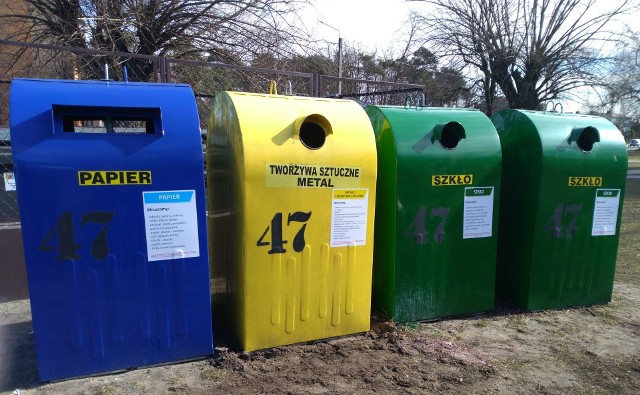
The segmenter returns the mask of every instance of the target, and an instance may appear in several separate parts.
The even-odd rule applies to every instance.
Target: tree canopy
[[[178,58],[189,57],[205,58],[209,60],[227,61],[247,60],[260,52],[286,53],[291,54],[297,46],[304,45],[307,39],[301,27],[292,24],[293,16],[304,0],[210,0],[206,1],[190,0],[23,0],[27,7],[17,2],[6,6],[10,11],[3,14],[1,24],[10,23],[21,28],[11,32],[15,37],[28,37],[29,42],[57,44],[73,47],[97,49],[147,55],[167,55]],[[151,66],[146,67],[145,73],[149,75]]]
[[[621,37],[616,51],[611,58],[607,73],[598,82],[593,85],[594,90],[598,95],[598,99],[591,103],[591,110],[597,113],[606,114],[627,137],[640,137],[640,33],[629,29]]]
[[[440,57],[459,59],[464,66],[477,71],[489,114],[493,109],[493,101],[500,90],[512,108],[537,109],[546,101],[558,98],[565,93],[590,81],[594,76],[601,60],[597,44],[610,38],[608,29],[616,18],[630,9],[632,0],[489,0],[423,0],[432,4],[436,11],[425,15],[413,14],[414,22],[426,27],[425,38]]]

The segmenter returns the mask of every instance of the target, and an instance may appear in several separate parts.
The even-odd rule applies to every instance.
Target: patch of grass
[[[511,315],[507,317],[506,326],[512,328],[521,333],[528,333],[529,331],[525,318],[522,314],[518,314],[514,315]]]
[[[539,323],[547,325],[551,325],[555,326],[557,323],[558,314],[556,310],[543,310],[545,311],[534,312],[529,315],[532,319]]]
[[[550,345],[549,346],[549,350],[557,357],[561,357],[569,353],[572,353],[572,349],[567,342],[563,341],[557,341]]]
[[[439,328],[433,324],[428,324],[422,323],[419,328],[419,331],[428,335],[436,335],[440,339],[444,340],[451,341],[456,339],[456,337],[452,335],[451,331],[446,331]]]
[[[612,314],[607,312],[601,316],[601,318],[605,324],[609,325],[610,326],[618,326],[620,323],[618,319],[615,315]]]
[[[638,237],[640,233],[640,193],[640,179],[627,179],[620,232],[620,238],[617,259],[615,281],[630,284],[636,284],[640,283],[640,243],[638,243]]]
[[[417,322],[407,322],[409,323],[404,323],[399,325],[399,328],[405,330],[410,330],[415,331],[419,330],[419,323]]]
[[[591,394],[626,394],[639,393],[635,389],[640,388],[640,378],[638,364],[640,361],[637,356],[626,357],[618,355],[598,354],[584,350],[581,352],[575,352],[580,350],[580,345],[575,345],[572,352],[565,352],[559,353],[558,358],[566,363],[580,379],[581,386],[578,393]]]
[[[604,324],[611,326],[616,326],[620,325],[620,322],[614,311],[615,306],[606,305],[608,306],[600,306],[592,308],[586,309],[588,311],[593,315],[601,319]]]
[[[134,381],[130,383],[130,388],[134,391],[140,393],[145,393],[145,386],[141,383],[137,381]]]
[[[474,322],[474,326],[478,328],[483,328],[488,326],[489,324],[489,320],[485,319],[479,319]]]
[[[433,333],[438,334],[442,334],[442,331],[438,328],[431,324],[425,324],[421,327],[424,331]]]
[[[102,386],[98,389],[96,393],[99,395],[113,395],[117,394],[118,390],[117,386],[112,385],[108,384]]]
[[[579,388],[577,393],[581,395],[600,395],[602,392],[596,388],[588,384],[584,384]]]
[[[210,367],[201,372],[200,375],[201,379],[205,381],[211,381],[216,382],[222,380],[226,375],[227,374],[225,370],[220,368]]]
[[[178,384],[179,380],[178,376],[176,374],[172,374],[170,378],[168,379],[168,383],[172,385],[174,385]]]

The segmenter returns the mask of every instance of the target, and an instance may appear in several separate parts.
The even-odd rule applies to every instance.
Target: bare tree
[[[414,14],[413,18],[426,26],[426,37],[440,57],[460,58],[464,64],[480,73],[478,83],[482,86],[488,113],[493,113],[493,103],[499,88],[512,108],[537,109],[546,101],[558,98],[567,92],[586,83],[595,75],[601,59],[597,44],[611,38],[611,32],[607,31],[613,20],[631,8],[632,0],[421,0],[433,4],[435,11],[427,15]]]
[[[0,24],[11,24],[21,28],[11,30],[14,37],[27,37],[29,41],[39,43],[59,44],[67,46],[149,55],[166,55],[210,60],[248,62],[256,53],[267,52],[292,54],[307,39],[301,27],[297,25],[295,15],[299,7],[305,4],[307,0],[210,0],[206,1],[188,0],[23,0],[19,1],[2,1],[4,9],[15,11],[0,14]],[[142,72],[147,75],[153,71],[147,61],[137,65],[129,65],[143,68]],[[25,2],[27,7],[16,5]],[[13,37],[1,37],[9,40]]]
[[[594,103],[588,103],[587,107],[592,111],[605,114],[628,136],[636,137],[640,136],[640,33],[627,29],[619,43],[616,53],[612,56],[610,65],[605,76],[593,87],[600,99]]]
[[[607,78],[604,79],[602,85],[606,90],[606,95],[603,103],[613,107],[626,101],[628,106],[635,107],[636,116],[640,117],[640,33],[629,31],[624,36],[625,40],[622,41],[618,51],[613,58],[613,63]]]

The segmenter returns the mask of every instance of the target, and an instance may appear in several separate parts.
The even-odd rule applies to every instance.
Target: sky
[[[415,2],[409,2],[402,0],[316,0],[307,11],[305,19],[308,29],[312,31],[313,35],[330,43],[337,43],[339,34],[342,39],[350,45],[361,43],[364,49],[384,51],[398,42],[402,43],[401,30],[407,19],[411,9],[424,9],[426,5]],[[320,23],[320,21],[332,26],[334,29]]]
[[[339,34],[348,46],[352,46],[360,44],[362,49],[372,52],[376,50],[378,54],[391,52],[396,54],[403,49],[404,40],[402,36],[402,30],[405,25],[411,10],[417,10],[423,13],[429,12],[429,5],[418,1],[394,0],[314,0],[311,5],[303,14],[303,19],[309,32],[317,39],[325,40],[330,51],[335,51]],[[565,112],[581,110],[582,104],[571,100],[562,101]],[[579,96],[589,93],[594,93],[589,90],[588,92],[580,92]],[[630,15],[630,19],[635,19],[638,15]],[[332,26],[333,28],[323,25],[320,21]]]

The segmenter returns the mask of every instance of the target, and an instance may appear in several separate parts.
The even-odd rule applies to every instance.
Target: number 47
[[[428,237],[429,233],[427,230],[427,217],[427,207],[420,207],[414,219],[404,233],[404,237],[409,238],[413,237],[416,244],[428,244]],[[433,242],[440,245],[444,240],[445,233],[444,230],[446,219],[450,212],[450,208],[440,207],[436,207],[431,210],[430,219],[436,218],[440,218],[440,220],[434,231]]]
[[[257,242],[257,246],[271,246],[271,248],[268,252],[268,254],[286,253],[284,246],[288,241],[283,240],[282,221],[282,213],[276,213],[272,219],[270,226],[267,227]],[[287,226],[294,222],[304,223],[295,236],[293,242],[293,250],[300,253],[304,248],[306,243],[304,236],[307,224],[305,223],[310,219],[312,212],[304,213],[306,212],[296,211],[298,212],[289,213],[287,219]],[[264,241],[265,237],[271,229],[271,242]]]
[[[75,252],[82,246],[76,244],[73,223],[73,217],[71,212],[64,212],[59,218],[56,226],[49,231],[40,245],[39,250],[44,252],[53,251],[60,251],[55,260],[61,261],[69,259],[72,260],[78,260],[82,257]],[[91,212],[83,213],[81,219],[81,228],[90,223],[100,224],[104,225],[91,245],[91,252],[93,257],[98,260],[103,259],[108,255],[109,251],[107,240],[108,223],[111,222],[114,216],[114,212],[93,211]],[[57,232],[58,246],[49,244],[52,238]]]
[[[565,237],[570,240],[574,235],[576,230],[578,216],[582,206],[579,204],[566,204],[566,208],[564,204],[558,204],[555,209],[553,214],[549,219],[545,225],[544,230],[550,232],[553,238],[560,238]],[[563,218],[568,215],[569,215],[570,220],[566,227],[566,233],[563,224]]]

